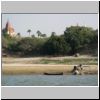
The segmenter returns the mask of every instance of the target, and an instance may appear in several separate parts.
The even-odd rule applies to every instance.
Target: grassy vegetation
[[[57,58],[53,57],[50,58],[46,57],[42,58],[44,57],[37,58],[39,57],[35,58],[34,57],[32,58],[4,58],[3,57],[2,62],[8,64],[14,63],[21,64],[19,63],[26,64],[60,64],[73,65],[80,64],[80,63],[84,65],[98,65],[98,58],[96,57],[64,57],[66,58],[55,57]]]
[[[98,63],[98,59],[96,58],[83,58],[77,59],[74,58],[70,59],[57,60],[43,59],[40,60],[40,63],[45,64],[65,64],[69,65],[67,64],[71,65],[72,63],[72,65],[76,64],[80,64],[81,62],[81,64],[90,65],[97,65]]]

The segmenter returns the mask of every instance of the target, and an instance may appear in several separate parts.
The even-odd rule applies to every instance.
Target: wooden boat
[[[49,73],[45,72],[44,75],[63,75],[63,72],[61,72]]]

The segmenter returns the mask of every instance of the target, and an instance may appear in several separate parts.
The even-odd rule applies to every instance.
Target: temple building
[[[5,29],[7,33],[8,34],[12,37],[16,36],[16,33],[13,27],[9,21],[7,21]]]

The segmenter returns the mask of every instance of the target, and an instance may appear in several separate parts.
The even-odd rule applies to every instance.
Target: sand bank
[[[71,72],[74,66],[75,65],[69,65],[59,64],[61,65],[57,64],[59,65],[55,64],[50,64],[52,65],[48,64],[2,64],[2,73],[5,74],[42,74],[46,72],[52,72],[50,73],[54,72],[52,73],[57,72],[63,72],[65,74],[72,74],[72,72]],[[84,74],[97,74],[98,72],[98,66],[96,65],[85,65],[84,64],[83,69]]]

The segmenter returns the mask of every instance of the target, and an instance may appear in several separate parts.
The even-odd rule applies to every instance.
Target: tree
[[[98,29],[97,29],[95,30],[94,31],[94,35],[92,41],[92,43],[96,43],[94,44],[98,45]]]
[[[52,31],[51,36],[56,36],[56,34],[57,33],[53,32]]]
[[[78,32],[77,28],[75,27],[76,28],[73,27],[69,27],[71,28],[67,28],[67,31],[66,29],[64,33],[66,42],[70,44],[71,48],[71,52],[72,54],[76,53],[79,47],[80,47],[80,43],[77,32]]]
[[[2,37],[2,47],[3,49],[7,49],[8,47],[8,43],[7,39],[3,36]]]
[[[37,33],[38,37],[41,36],[42,33],[38,30],[36,33]]]
[[[70,44],[71,48],[71,52],[72,54],[77,53],[80,49],[84,49],[84,48],[89,46],[92,40],[93,37],[94,39],[94,34],[93,29],[89,27],[79,26],[70,26],[72,27],[67,27],[65,31],[64,30],[64,34],[66,42]]]
[[[3,35],[5,33],[7,33],[7,31],[4,27],[2,30]]]
[[[43,37],[46,37],[46,34],[42,34],[39,36]]]
[[[32,29],[28,29],[27,31],[29,34],[30,37],[31,30]]]
[[[44,42],[41,40],[36,38],[32,38],[26,37],[28,38],[23,38],[18,42],[17,46],[20,52],[24,55],[39,55],[41,52],[41,47]]]
[[[18,35],[16,36],[21,37],[21,34],[19,33],[16,34]]]
[[[34,33],[33,35],[31,35],[32,38],[36,38],[35,37]]]
[[[48,55],[63,55],[68,54],[68,53],[70,50],[69,44],[66,43],[64,39],[64,38],[57,36],[51,36],[48,41],[44,44],[44,53],[46,53]]]
[[[5,28],[3,29],[2,30],[2,36],[4,36],[6,38],[10,38],[10,36],[7,32]]]

